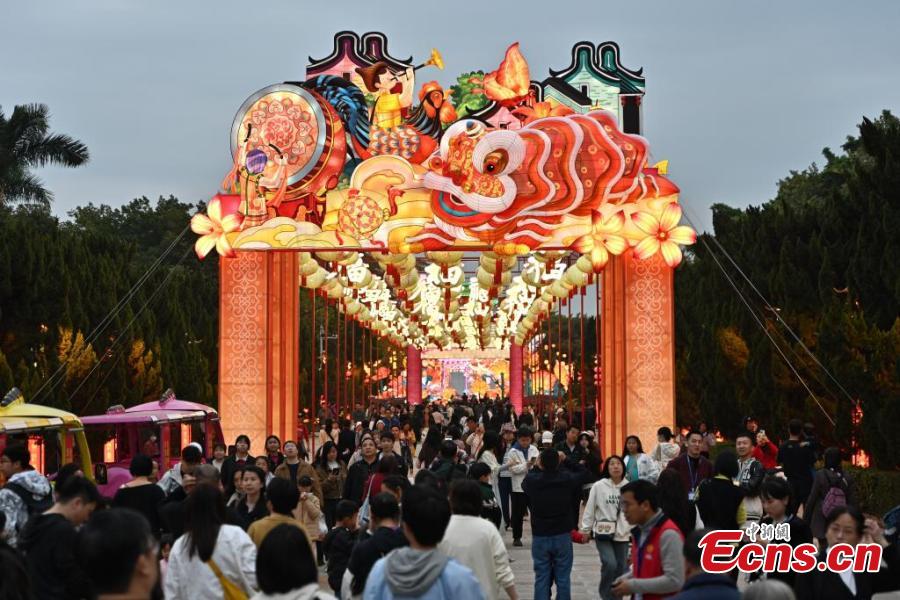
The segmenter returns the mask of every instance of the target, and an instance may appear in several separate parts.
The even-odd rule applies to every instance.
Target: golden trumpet
[[[444,62],[441,54],[436,48],[432,48],[430,56],[425,62],[414,67],[414,71],[427,66],[436,66],[440,70],[444,70]]]

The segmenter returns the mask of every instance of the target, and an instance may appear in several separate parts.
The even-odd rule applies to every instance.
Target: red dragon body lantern
[[[537,119],[518,131],[498,130],[489,131],[478,121],[466,120],[455,123],[443,134],[440,149],[425,163],[429,170],[424,177],[424,187],[431,189],[432,223],[408,241],[427,251],[453,245],[456,241],[479,242],[489,245],[512,242],[532,250],[546,242],[567,217],[587,217],[605,203],[622,204],[677,193],[678,188],[670,181],[650,170],[644,170],[648,152],[647,142],[640,136],[620,132],[612,112],[595,111],[587,114]]]

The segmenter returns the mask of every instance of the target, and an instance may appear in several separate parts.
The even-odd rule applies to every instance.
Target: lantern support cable
[[[85,351],[96,341],[99,336],[119,313],[123,310],[128,303],[159,267],[165,259],[173,250],[190,229],[188,224],[180,233],[144,272],[126,293],[109,312],[84,339],[85,343],[80,353],[69,360],[78,360]],[[65,371],[68,361],[64,361],[38,389],[33,395],[32,402],[37,402],[41,395],[48,386],[47,394],[51,394],[63,379],[62,375]]]
[[[740,300],[744,305],[754,320],[767,337],[772,345],[776,350],[794,375],[817,405],[830,424],[834,426],[835,422],[820,401],[782,349],[739,288],[735,282],[726,270],[703,236],[698,237],[704,247],[713,259]],[[689,223],[694,226],[690,219],[688,218]]]

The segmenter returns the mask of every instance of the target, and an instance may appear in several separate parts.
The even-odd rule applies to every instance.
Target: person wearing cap
[[[554,444],[553,437],[553,433],[550,431],[544,431],[541,436],[540,450],[548,449],[549,448],[553,448]]]
[[[533,444],[533,433],[531,429],[526,427],[521,427],[516,434],[517,440],[513,445],[505,460],[508,461],[508,469],[511,474],[512,492],[511,496],[512,506],[512,523],[514,546],[523,546],[521,539],[522,535],[523,523],[528,500],[521,486],[529,470],[534,466],[539,454],[538,450]]]

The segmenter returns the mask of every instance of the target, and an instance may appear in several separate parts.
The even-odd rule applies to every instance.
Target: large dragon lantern
[[[538,251],[573,250],[589,258],[595,272],[603,268],[610,254],[620,254],[631,248],[639,260],[659,253],[672,268],[682,260],[679,246],[695,242],[695,232],[679,223],[678,187],[665,177],[663,169],[648,166],[649,147],[644,137],[622,132],[615,113],[597,108],[580,113],[558,103],[538,101],[530,90],[527,64],[514,43],[496,71],[466,76],[467,93],[454,104],[458,89],[447,90],[430,80],[414,95],[414,69],[376,62],[346,77],[319,74],[304,82],[277,84],[253,94],[239,110],[231,130],[232,167],[222,185],[226,190],[211,201],[206,214],[197,215],[191,223],[198,234],[197,252],[201,257],[214,248],[228,256],[236,250],[293,249],[309,252],[366,250],[400,254],[470,250],[490,251],[501,257]],[[513,122],[499,125],[468,109],[472,94],[515,117]],[[443,68],[443,59],[434,51],[428,64]]]

